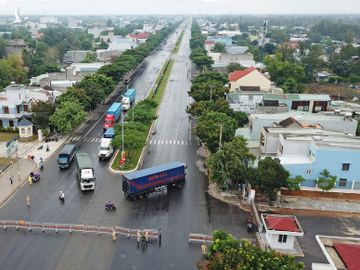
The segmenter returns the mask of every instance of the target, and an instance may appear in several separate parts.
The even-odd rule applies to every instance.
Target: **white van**
[[[111,144],[112,139],[108,138],[102,138],[100,145],[100,148],[98,156],[100,160],[110,159],[112,156],[114,152],[114,150]]]

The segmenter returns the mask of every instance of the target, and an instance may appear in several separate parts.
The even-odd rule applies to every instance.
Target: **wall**
[[[293,249],[295,237],[290,235],[287,236],[287,241],[284,243],[282,243],[278,242],[279,234],[277,234],[266,232],[266,236],[267,240],[269,243],[271,248],[276,249],[285,249],[289,250]]]
[[[234,91],[241,86],[259,86],[262,91],[269,91],[271,87],[271,81],[269,80],[257,70],[256,70],[252,72],[243,77],[237,81],[235,82],[231,82],[231,84],[230,91]]]
[[[309,148],[309,152],[311,151],[313,158],[313,163],[305,164],[283,164],[284,168],[288,170],[292,176],[301,175],[306,181],[301,185],[308,187],[315,187],[314,181],[320,176],[320,172],[326,169],[333,175],[337,176],[337,183],[335,188],[340,189],[352,189],[352,181],[360,182],[360,166],[357,165],[360,159],[360,152],[352,149],[325,149],[316,147],[312,142]],[[347,183],[345,187],[339,187],[339,179],[343,178],[347,179]],[[342,171],[342,163],[350,163],[349,171]]]

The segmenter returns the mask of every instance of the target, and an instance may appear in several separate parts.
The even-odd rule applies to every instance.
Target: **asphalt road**
[[[184,162],[188,164],[186,185],[183,190],[152,194],[148,199],[136,201],[128,201],[124,198],[121,188],[121,176],[108,171],[108,162],[99,162],[97,156],[99,144],[97,140],[102,134],[102,124],[101,120],[78,141],[80,150],[89,153],[95,167],[97,179],[95,192],[81,192],[76,181],[74,164],[67,170],[58,170],[55,155],[47,162],[40,182],[31,186],[26,185],[16,193],[10,201],[0,209],[0,219],[21,219],[42,222],[69,223],[112,226],[116,225],[134,228],[162,228],[162,246],[152,242],[146,249],[138,249],[135,241],[122,238],[113,243],[110,236],[78,233],[29,232],[10,230],[6,231],[0,230],[0,269],[10,270],[27,269],[33,270],[52,269],[165,269],[196,269],[195,265],[200,257],[200,246],[188,246],[188,233],[208,233],[216,229],[223,229],[238,237],[254,237],[245,231],[245,214],[236,208],[209,198],[206,193],[207,185],[205,177],[198,168],[200,158],[197,153],[197,142],[191,131],[191,124],[185,111],[190,99],[187,94],[190,84],[187,74],[190,64],[188,56],[190,52],[188,45],[191,30],[188,25],[179,53],[174,59],[175,63],[159,112],[159,116],[156,125],[156,133],[151,142],[150,154],[145,159],[144,168],[173,160]],[[169,55],[177,37],[173,35],[162,50],[149,57],[147,67],[133,84],[140,96],[144,96],[155,79],[161,65]],[[336,231],[336,220],[329,223],[327,218],[317,218],[321,221],[312,222],[312,218],[305,217],[300,219],[306,233],[319,223],[319,231],[327,230],[325,224]],[[110,199],[118,206],[116,212],[106,212],[103,205]],[[65,193],[66,201],[62,204],[56,196],[61,188]],[[303,242],[308,246],[316,248],[315,239],[311,243],[310,239]],[[31,197],[31,207],[26,207],[26,197],[29,193]],[[100,113],[94,116],[93,123],[102,117]],[[352,220],[347,219],[345,224],[355,226]]]

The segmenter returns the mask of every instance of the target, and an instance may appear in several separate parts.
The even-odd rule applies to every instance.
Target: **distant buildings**
[[[22,51],[25,49],[26,51],[28,48],[26,42],[22,39],[13,39],[15,40],[10,40],[5,48],[6,54],[7,55],[15,54],[16,55],[22,55]]]
[[[66,52],[63,58],[63,62],[66,63],[79,63],[83,61],[88,53],[91,53],[91,51],[77,50],[72,50],[67,52]]]

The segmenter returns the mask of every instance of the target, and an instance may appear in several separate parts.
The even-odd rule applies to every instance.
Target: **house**
[[[0,93],[0,126],[5,128],[9,127],[14,128],[18,127],[18,122],[23,118],[31,118],[31,106],[37,102],[40,101],[48,102],[53,104],[57,98],[61,93],[54,91],[47,91],[43,89],[39,88],[28,88],[21,84],[11,84],[4,89],[6,90]]]
[[[229,83],[230,92],[232,92],[243,87],[250,88],[256,90],[266,91],[270,91],[271,87],[271,81],[262,73],[254,67],[250,67],[244,70],[238,70],[231,73],[230,73],[228,77]]]
[[[16,39],[8,41],[8,43],[5,48],[6,55],[16,54],[17,55],[22,55],[22,51],[25,49],[26,50],[28,49],[27,45],[23,39]]]
[[[308,154],[309,144],[316,138],[328,138],[332,137],[337,138],[342,138],[346,139],[350,136],[347,134],[342,132],[325,130],[322,126],[318,124],[312,125],[303,125],[295,120],[291,118],[287,120],[293,120],[301,126],[281,127],[283,126],[273,127],[263,127],[260,137],[260,150],[261,154],[266,156],[273,155],[277,156],[281,155],[285,155]]]
[[[327,111],[331,100],[330,95],[301,94],[284,94],[280,93],[271,87],[271,93],[260,91],[241,91],[231,92],[227,94],[227,99],[231,108],[232,108],[236,111],[242,111],[248,113],[279,113],[293,110],[317,113],[321,111]],[[247,88],[240,86],[240,89]]]
[[[212,66],[215,69],[223,67],[226,68],[231,63],[237,63],[245,67],[253,67],[255,64],[254,57],[253,59],[253,54],[249,53],[238,54],[226,53],[208,52],[208,55],[213,59],[214,63]]]
[[[312,263],[312,270],[341,270],[345,269],[350,270],[356,270],[360,269],[360,238],[352,237],[326,236],[324,235],[316,235],[315,238],[319,245],[328,263]]]
[[[264,226],[265,232],[265,236],[261,232],[260,234],[268,247],[277,251],[284,254],[292,254],[297,255],[298,253],[302,253],[300,246],[296,238],[304,235],[303,229],[295,216],[289,215],[262,214],[261,214],[261,220]]]
[[[207,52],[211,52],[214,46],[215,46],[215,42],[210,40],[205,40],[204,45],[204,47]]]
[[[118,50],[122,52],[126,51],[126,50],[138,47],[139,45],[136,40],[131,39],[127,37],[115,36],[114,36],[111,43],[110,42],[108,50]]]
[[[147,39],[148,39],[151,34],[152,33],[146,32],[142,32],[140,33],[136,33],[128,34],[128,36],[126,36],[132,40],[132,41],[137,43],[140,44],[145,43]]]
[[[96,49],[97,60],[101,62],[110,62],[117,57],[121,55],[122,52],[119,50],[104,50],[98,49],[97,51]]]
[[[285,169],[289,171],[291,177],[300,176],[306,180],[299,186],[319,190],[317,186],[317,179],[321,178],[321,173],[324,169],[328,170],[331,175],[336,176],[336,184],[333,191],[352,191],[360,192],[360,167],[357,165],[360,158],[360,138],[351,136],[300,136],[296,137],[281,137],[279,144],[280,153],[277,157]],[[290,154],[284,153],[286,147],[292,150]]]
[[[91,51],[77,50],[71,50],[66,52],[63,58],[63,63],[79,63],[83,61],[88,53],[91,53]]]
[[[336,74],[333,74],[326,71],[320,71],[322,72],[317,72],[316,75],[316,81],[319,82],[329,82],[329,79],[332,77],[336,77]]]
[[[223,36],[209,36],[208,35],[207,40],[212,41],[215,43],[221,43],[226,46],[231,46],[232,44],[232,39],[231,37]]]
[[[248,128],[241,129],[244,134],[246,134],[247,139],[259,141],[261,131],[264,126],[268,127],[280,125],[281,121],[285,128],[289,126],[287,121],[283,122],[282,121],[291,117],[295,119],[299,122],[304,125],[313,125],[318,124],[322,126],[325,130],[334,131],[338,131],[349,134],[355,135],[358,121],[352,118],[351,115],[324,114],[314,114],[307,112],[292,111],[287,113],[267,114],[250,114],[248,117],[249,121]]]

